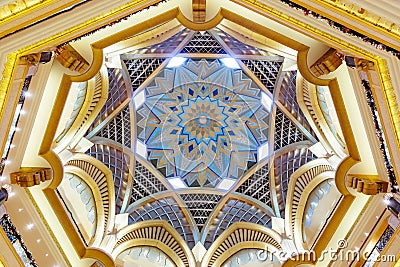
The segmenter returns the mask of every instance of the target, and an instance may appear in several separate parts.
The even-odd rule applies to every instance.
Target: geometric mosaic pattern
[[[265,210],[261,210],[243,201],[234,198],[230,198],[225,204],[215,219],[210,224],[210,229],[207,235],[204,245],[208,249],[215,240],[219,236],[231,225],[236,222],[250,222],[271,228],[272,224],[271,221],[271,217],[274,215]]]
[[[137,110],[138,124],[138,139],[147,145],[149,161],[155,160],[155,167],[159,169],[163,168],[166,177],[179,177],[189,186],[202,186],[215,187],[223,177],[236,180],[242,176],[247,167],[248,162],[257,162],[257,148],[267,141],[268,125],[268,114],[261,102],[261,90],[240,70],[233,70],[224,66],[217,60],[202,60],[188,60],[186,64],[174,69],[166,69],[155,78],[154,85],[145,88],[146,102]]]
[[[284,58],[257,47],[242,43],[238,32],[232,36],[220,29],[199,32],[185,29],[161,42],[120,56],[129,76],[127,80],[122,69],[108,69],[109,87],[107,101],[89,130],[91,140],[97,140],[87,153],[104,163],[113,172],[116,202],[116,213],[129,213],[129,224],[149,220],[165,220],[184,238],[191,248],[200,239],[207,249],[233,223],[243,221],[271,227],[271,217],[275,216],[272,203],[278,203],[278,212],[283,218],[290,177],[299,167],[316,158],[307,147],[308,136],[315,136],[297,103],[296,94],[296,71],[282,72]],[[224,179],[229,179],[239,185],[234,193],[225,198],[219,193],[214,195],[210,189],[203,193],[198,187],[219,188]],[[227,68],[220,57],[229,57],[228,52],[237,55],[237,60],[246,70]],[[189,189],[172,191],[162,178],[180,178]],[[174,52],[188,59],[181,66],[170,68],[164,67]],[[260,83],[275,96],[271,105],[275,116],[270,120],[269,100],[258,85]],[[267,155],[272,157],[270,161],[263,157],[263,166],[256,166],[260,147],[264,150],[271,143]],[[145,145],[145,151],[133,151],[137,140]],[[240,180],[253,168],[258,169],[244,181]],[[271,127],[274,129],[273,140],[269,140]],[[325,103],[323,95],[319,94],[318,101]],[[194,236],[196,225],[201,236]],[[184,216],[190,213],[194,223]],[[271,185],[275,185],[275,193],[271,194]],[[133,169],[129,169],[130,161],[135,163]],[[275,91],[279,80],[279,94]],[[247,75],[247,71],[252,72],[251,78]],[[180,197],[182,203],[175,200]]]
[[[275,124],[275,135],[274,150],[276,151],[288,145],[298,142],[308,140],[307,138],[296,126],[279,108],[276,109]]]
[[[222,197],[221,195],[209,194],[180,194],[185,203],[188,209],[192,215],[197,225],[200,233],[210,215],[214,210],[216,206]]]

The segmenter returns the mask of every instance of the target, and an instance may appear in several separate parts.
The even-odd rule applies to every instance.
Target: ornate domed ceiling
[[[76,184],[97,184],[92,203],[103,199],[103,211],[91,209],[86,216],[92,221],[80,219],[77,227],[88,244],[96,244],[99,228],[105,229],[106,236],[117,235],[113,251],[119,251],[120,247],[137,235],[147,239],[136,227],[156,227],[151,231],[156,231],[160,220],[172,227],[170,231],[183,251],[200,246],[208,250],[221,236],[228,235],[234,223],[248,223],[268,232],[264,234],[271,236],[273,218],[282,219],[287,216],[286,201],[297,207],[294,188],[289,186],[292,175],[304,165],[303,172],[295,175],[301,181],[305,169],[311,168],[313,176],[332,171],[328,162],[318,158],[309,148],[318,142],[318,138],[303,112],[310,118],[310,110],[298,104],[298,99],[304,100],[308,93],[308,87],[296,88],[298,77],[294,61],[260,48],[243,43],[244,36],[236,34],[237,39],[219,27],[201,32],[184,29],[168,37],[154,37],[153,44],[116,55],[106,55],[106,65],[94,79],[77,85],[77,101],[69,122],[57,140],[60,147],[65,139],[71,138],[69,132],[84,106],[89,91],[94,89],[93,98],[104,104],[86,128],[81,141],[73,140],[75,152],[65,165],[65,172],[68,177],[78,177],[82,171],[94,178],[93,183],[85,179],[61,186],[59,193],[75,218],[79,218],[84,211],[78,211],[68,200],[67,193],[74,189],[83,201],[88,198]],[[129,232],[120,233],[117,224],[128,225]],[[309,236],[314,236],[316,225],[306,231]],[[324,114],[328,122],[333,114],[328,110]],[[280,247],[277,236],[270,241]],[[191,260],[180,255],[185,264]],[[337,201],[336,195],[328,201]],[[94,104],[87,109],[95,110]],[[311,214],[307,218],[310,226]],[[329,123],[333,130],[336,125]]]
[[[109,87],[108,98],[104,107],[89,129],[86,136],[94,145],[86,153],[98,159],[113,172],[117,212],[130,214],[130,223],[152,219],[165,219],[180,232],[191,247],[198,241],[207,242],[206,248],[231,224],[238,221],[250,221],[270,227],[272,216],[284,216],[285,200],[290,175],[302,165],[316,158],[308,148],[315,143],[316,139],[296,100],[296,71],[283,71],[284,57],[244,44],[218,28],[209,31],[199,32],[184,30],[159,44],[122,54],[122,68],[108,68]]]
[[[43,240],[38,251],[46,263],[52,252],[69,266],[202,266],[288,266],[308,262],[316,263],[317,259],[297,261],[291,257],[309,250],[320,260],[327,249],[338,247],[337,239],[348,240],[350,246],[336,252],[347,252],[362,243],[365,252],[379,236],[375,235],[387,220],[375,209],[378,198],[364,196],[385,192],[390,183],[393,192],[398,192],[395,171],[398,160],[396,139],[388,136],[398,136],[398,122],[394,120],[397,109],[396,94],[397,79],[387,80],[396,69],[395,58],[399,54],[384,41],[393,38],[383,29],[393,30],[393,23],[370,25],[371,21],[356,19],[361,16],[371,18],[367,11],[348,18],[358,25],[348,25],[339,19],[328,18],[322,3],[308,9],[291,1],[180,1],[112,1],[100,4],[90,0],[58,5],[41,3],[29,10],[10,15],[4,25],[13,25],[27,15],[28,19],[4,36],[3,79],[3,134],[8,133],[0,169],[11,181],[23,187],[41,184],[25,190],[19,188],[14,217],[26,222],[25,214],[41,224],[25,231],[34,245]],[[338,265],[342,263],[325,260],[317,265]],[[357,31],[366,27],[371,30],[368,37]],[[369,38],[378,33],[385,37],[379,41]],[[382,224],[370,230],[374,221]],[[36,240],[37,232],[46,234]],[[362,226],[363,219],[372,221]],[[376,233],[365,237],[364,232]],[[39,216],[31,212],[35,208]]]
[[[178,177],[191,187],[202,186],[216,187],[224,179],[230,179],[236,181],[241,178],[248,165],[257,162],[257,149],[263,144],[267,142],[269,112],[262,106],[261,97],[261,90],[240,70],[234,70],[225,66],[218,60],[195,60],[189,59],[186,63],[176,69],[166,68],[154,78],[155,85],[150,85],[143,89],[146,93],[144,104],[137,109],[138,139],[147,145],[148,160],[167,177]]]

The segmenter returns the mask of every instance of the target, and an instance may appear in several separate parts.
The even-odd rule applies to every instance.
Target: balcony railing
[[[30,251],[28,250],[23,241],[22,237],[17,230],[15,226],[11,221],[8,215],[4,214],[2,218],[0,220],[0,224],[14,248],[17,253],[24,264],[25,267],[38,267],[38,266]]]

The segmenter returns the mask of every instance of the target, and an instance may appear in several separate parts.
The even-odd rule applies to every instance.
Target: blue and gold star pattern
[[[212,60],[201,60],[188,60],[185,64],[175,68],[165,68],[144,88],[146,99],[144,103],[137,111],[137,136],[139,140],[146,144],[148,152],[148,160],[167,177],[180,177],[189,187],[216,187],[222,179],[227,178],[237,180],[242,177],[250,164],[257,161],[257,148],[267,142],[269,113],[261,103],[261,89],[241,70],[236,70],[225,67],[218,59]]]

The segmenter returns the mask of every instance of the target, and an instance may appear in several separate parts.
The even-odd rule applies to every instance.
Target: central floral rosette
[[[222,136],[226,135],[225,128],[228,127],[225,120],[229,117],[225,113],[225,105],[218,100],[213,100],[208,97],[204,98],[197,97],[194,99],[189,99],[186,103],[186,105],[181,105],[182,112],[178,116],[180,119],[178,126],[182,127],[181,135],[182,134],[188,135],[188,141],[195,141],[198,146],[201,142],[209,145],[210,141],[217,143],[218,136]]]

